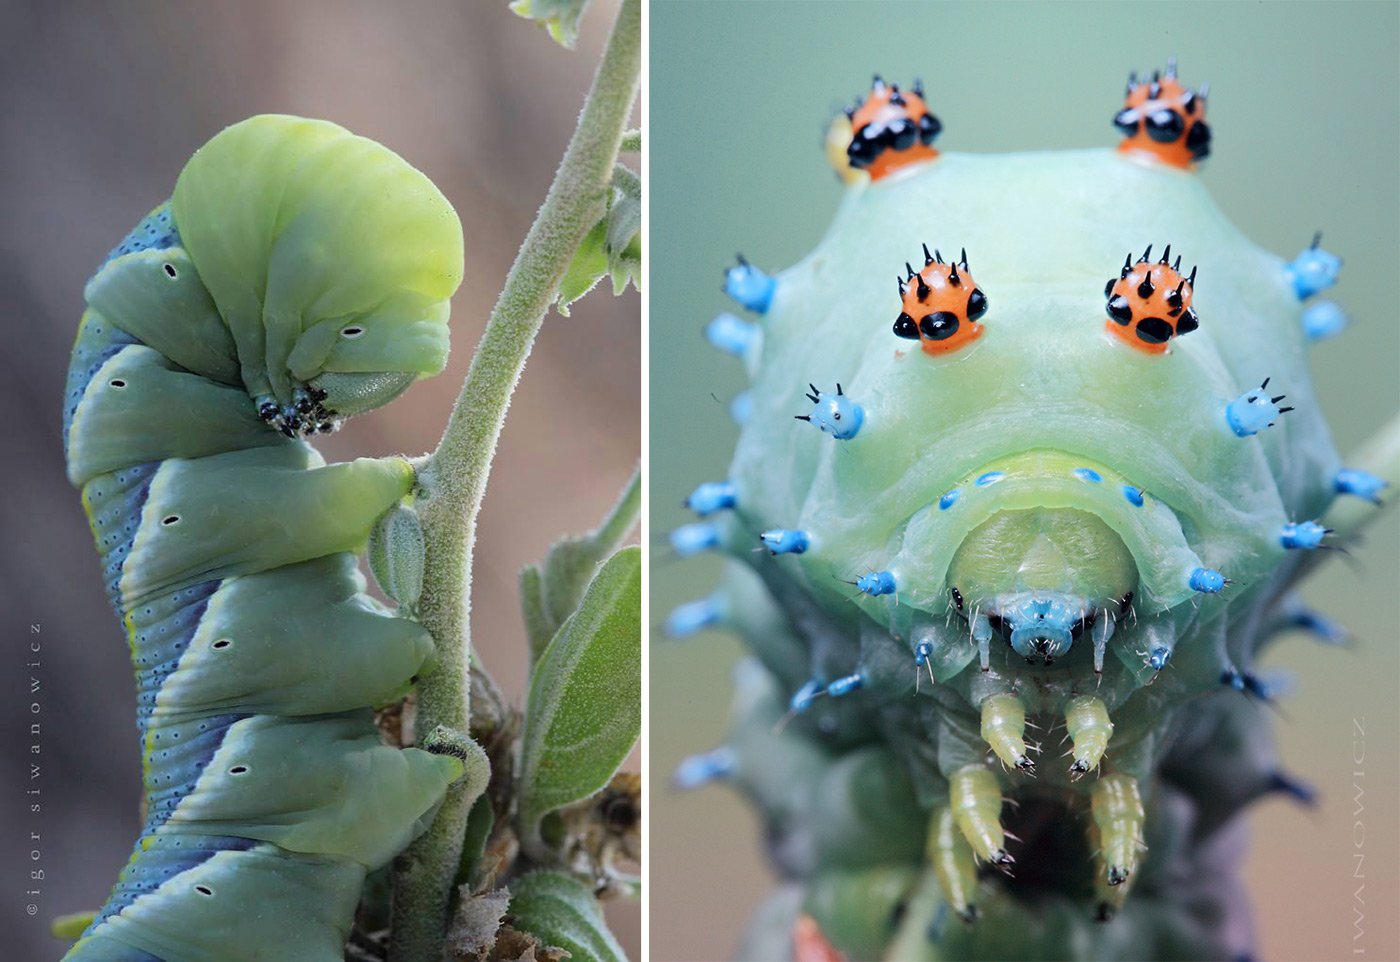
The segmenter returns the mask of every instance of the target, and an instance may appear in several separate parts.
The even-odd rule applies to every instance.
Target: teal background
[[[700,331],[713,314],[733,308],[718,286],[736,250],[770,271],[787,267],[811,249],[829,222],[842,192],[821,150],[826,125],[838,107],[866,89],[873,71],[903,84],[921,75],[944,129],[939,148],[978,152],[1115,144],[1112,124],[1129,70],[1150,71],[1175,53],[1186,84],[1209,82],[1213,153],[1200,174],[1228,216],[1260,244],[1290,258],[1322,227],[1326,246],[1346,260],[1341,282],[1329,294],[1353,315],[1349,332],[1312,350],[1317,391],[1344,454],[1400,407],[1396,264],[1400,251],[1400,6],[1394,3],[1194,4],[711,3],[654,1],[650,9],[650,207],[652,576],[650,890],[652,959],[719,959],[731,954],[746,916],[772,882],[759,854],[760,828],[745,804],[722,787],[681,795],[665,781],[679,759],[722,738],[737,642],[713,631],[679,643],[660,637],[659,624],[675,604],[710,592],[719,571],[716,559],[675,561],[665,548],[664,532],[689,519],[680,502],[698,481],[722,478],[737,431],[726,415],[727,400],[745,384],[738,362],[709,348]],[[1261,958],[1292,960],[1353,957],[1400,958],[1400,930],[1389,909],[1400,902],[1400,708],[1398,519],[1392,511],[1349,559],[1331,562],[1304,592],[1312,604],[1346,622],[1358,639],[1350,651],[1324,649],[1299,636],[1281,642],[1265,663],[1297,673],[1297,694],[1286,702],[1275,724],[1284,760],[1322,793],[1319,809],[1307,812],[1278,799],[1262,802],[1249,815],[1253,841],[1244,872],[1254,900]]]

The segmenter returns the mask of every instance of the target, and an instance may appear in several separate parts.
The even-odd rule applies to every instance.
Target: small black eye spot
[[[969,320],[976,321],[985,314],[988,308],[988,301],[984,293],[979,288],[975,288],[969,296],[967,307],[967,313]]]
[[[960,325],[959,318],[950,312],[940,311],[925,316],[919,323],[920,332],[929,340],[943,340],[953,336],[957,331]]]
[[[911,316],[906,313],[901,313],[894,323],[893,331],[898,337],[909,339],[919,340],[919,328]]]
[[[1107,305],[1107,312],[1110,318],[1121,325],[1126,325],[1131,321],[1132,315],[1131,306],[1127,298],[1122,295],[1118,295],[1111,298]]]
[[[114,378],[109,381],[109,387],[120,389],[126,387],[128,383],[124,380],[119,378]]]
[[[176,268],[171,263],[164,263],[162,266],[164,273],[172,280],[177,278],[178,274]]]
[[[1134,596],[1133,591],[1129,591],[1119,600],[1119,614],[1126,614],[1130,607]]]
[[[1173,330],[1170,324],[1162,318],[1152,317],[1146,317],[1139,321],[1136,328],[1137,337],[1144,342],[1155,344],[1164,343],[1172,337]]]
[[[1170,143],[1180,138],[1185,128],[1185,121],[1181,115],[1172,110],[1159,110],[1148,116],[1146,120],[1146,132],[1152,140],[1161,143]]]
[[[962,594],[957,587],[951,587],[950,591],[954,603],[957,610],[961,612],[964,608],[964,599]]]

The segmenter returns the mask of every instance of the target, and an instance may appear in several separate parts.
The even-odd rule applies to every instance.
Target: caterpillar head
[[[845,124],[838,118],[836,129],[844,133],[849,125],[844,157],[833,151],[833,162],[843,177],[848,169],[865,170],[872,180],[878,180],[908,165],[935,159],[939,152],[931,145],[941,131],[941,124],[927,107],[921,82],[916,80],[910,90],[903,92],[897,84],[887,84],[876,74],[869,96],[845,111]]]
[[[1195,331],[1200,324],[1195,310],[1191,305],[1196,268],[1184,279],[1180,273],[1180,255],[1170,265],[1170,244],[1156,263],[1150,262],[1151,244],[1135,264],[1130,253],[1127,257],[1118,278],[1109,280],[1105,287],[1107,322],[1106,329],[1135,349],[1152,354],[1167,353],[1169,339]]]
[[[894,333],[902,338],[920,341],[924,351],[932,355],[945,354],[965,347],[980,336],[985,327],[977,321],[987,312],[988,300],[969,273],[965,249],[959,261],[946,263],[938,251],[931,252],[924,244],[925,265],[917,272],[906,263],[906,276],[896,278],[903,307],[894,324]]]
[[[389,402],[418,377],[440,372],[447,357],[449,300],[463,276],[462,228],[450,204],[426,176],[388,149],[329,122],[265,114],[226,128],[194,155],[179,177],[171,204],[179,235],[232,338],[241,379],[262,417],[289,433],[329,429],[342,417]],[[361,198],[355,205],[344,204],[345,196]]]
[[[1150,80],[1138,81],[1136,73],[1130,74],[1125,105],[1114,118],[1114,124],[1125,136],[1118,149],[1123,152],[1145,154],[1159,161],[1186,169],[1209,155],[1211,132],[1205,120],[1207,86],[1192,92],[1177,80],[1175,58],[1168,58],[1165,73],[1154,72]]]

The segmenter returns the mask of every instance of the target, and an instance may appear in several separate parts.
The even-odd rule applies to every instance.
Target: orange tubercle
[[[894,325],[894,333],[901,337],[920,340],[923,351],[930,355],[942,355],[961,349],[980,337],[985,326],[977,322],[987,311],[987,299],[970,274],[964,251],[960,261],[945,263],[939,251],[931,253],[924,246],[925,266],[917,272],[906,263],[907,276],[898,278],[902,309]]]
[[[1206,106],[1206,88],[1193,92],[1177,80],[1175,61],[1169,60],[1165,75],[1154,73],[1150,80],[1138,82],[1135,75],[1130,76],[1125,105],[1114,118],[1114,123],[1126,137],[1117,147],[1120,152],[1147,156],[1161,162],[1187,170],[1209,154],[1211,131],[1205,120]]]
[[[866,170],[873,182],[908,166],[933,160],[939,155],[932,143],[941,130],[941,124],[928,108],[920,83],[916,81],[912,90],[902,91],[898,85],[886,84],[877,76],[868,97],[846,112],[851,128],[850,139],[845,151],[846,169]]]
[[[1109,281],[1105,288],[1107,320],[1106,329],[1133,349],[1156,355],[1167,353],[1171,339],[1194,331],[1200,323],[1192,302],[1196,268],[1192,268],[1189,278],[1180,274],[1180,255],[1170,264],[1170,244],[1157,262],[1150,262],[1151,245],[1135,264],[1129,254],[1118,278]]]

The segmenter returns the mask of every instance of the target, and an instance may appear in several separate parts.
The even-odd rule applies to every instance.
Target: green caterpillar
[[[385,404],[418,378],[440,372],[446,360],[449,301],[463,274],[462,228],[450,204],[427,178],[383,146],[327,122],[272,115],[251,118],[216,135],[184,167],[171,200],[152,211],[111,254],[90,282],[69,372],[63,429],[70,481],[82,491],[109,595],[125,630],[136,672],[147,820],[109,900],[66,957],[75,960],[339,960],[366,872],[384,864],[421,831],[464,764],[450,754],[382,746],[370,710],[397,697],[432,658],[432,641],[422,628],[369,598],[355,560],[376,520],[401,502],[414,486],[414,470],[399,457],[328,466],[299,435],[334,430],[341,418]]]
[[[808,257],[772,277],[740,258],[724,287],[756,320],[721,314],[705,331],[711,343],[743,360],[753,385],[734,409],[742,430],[727,477],[698,486],[687,503],[703,519],[670,535],[677,556],[718,549],[732,559],[722,589],[673,612],[666,628],[679,637],[716,624],[735,631],[758,660],[740,671],[733,729],[726,745],[681,766],[681,785],[729,779],[762,809],[776,869],[792,882],[762,911],[743,954],[759,958],[1243,957],[1251,951],[1223,824],[1246,803],[1270,791],[1309,794],[1279,768],[1259,706],[1273,697],[1255,662],[1268,639],[1289,626],[1333,631],[1288,594],[1320,553],[1357,533],[1395,470],[1394,423],[1366,461],[1343,466],[1313,397],[1306,372],[1306,343],[1339,329],[1339,309],[1314,297],[1334,281],[1340,262],[1316,243],[1288,262],[1257,248],[1223,217],[1191,170],[1211,149],[1204,90],[1189,90],[1167,71],[1130,81],[1118,150],[941,156],[933,143],[943,130],[920,90],[876,81],[870,95],[834,123],[828,151],[849,189],[831,227]]]

